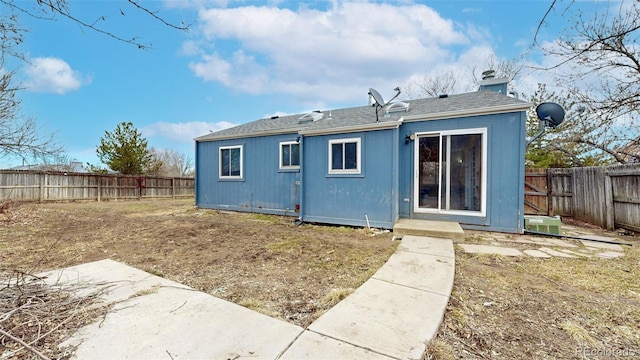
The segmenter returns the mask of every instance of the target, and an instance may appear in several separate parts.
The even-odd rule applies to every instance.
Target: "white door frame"
[[[418,213],[455,214],[459,215],[485,217],[486,215],[487,175],[488,170],[487,165],[488,152],[487,151],[487,128],[471,128],[467,129],[462,129],[415,133],[414,146],[414,157],[413,198],[413,212]],[[440,162],[438,177],[438,209],[428,209],[420,207],[420,186],[419,141],[420,137],[433,136],[438,136],[442,144],[442,136],[455,135],[470,135],[473,134],[482,134],[481,187],[481,211],[453,210],[446,210],[449,206],[450,196],[445,196],[446,203],[442,204],[441,190],[449,194],[450,190],[450,165],[443,169],[441,156],[443,155],[439,153],[439,164]],[[447,142],[446,163],[450,164],[451,149],[450,148],[450,137],[447,137]],[[446,178],[446,189],[441,189],[442,171],[444,170]]]

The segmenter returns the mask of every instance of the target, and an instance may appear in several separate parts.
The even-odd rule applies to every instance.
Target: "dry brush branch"
[[[26,358],[25,351],[31,352],[41,359],[58,358],[65,355],[66,349],[59,348],[60,343],[71,336],[80,328],[97,319],[110,308],[111,304],[100,304],[100,295],[108,288],[89,284],[79,284],[49,285],[41,277],[17,271],[1,282],[9,284],[0,290],[0,340],[7,349],[0,358]],[[81,293],[87,295],[77,296]]]

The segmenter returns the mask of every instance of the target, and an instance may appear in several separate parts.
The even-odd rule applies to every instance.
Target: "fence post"
[[[176,197],[176,193],[175,180],[177,179],[173,178],[171,179],[172,193],[172,199],[175,199]]]
[[[604,178],[604,182],[605,208],[605,224],[607,230],[615,230],[615,212],[613,191],[611,177],[605,170]]]
[[[101,183],[101,177],[100,175],[96,175],[97,181],[97,202],[100,202],[101,200],[101,190],[102,192]]]
[[[552,186],[553,182],[553,178],[550,170],[548,167],[546,170],[547,193],[547,215],[550,216],[554,216],[553,201],[553,190]]]
[[[41,173],[40,176],[40,193],[39,202],[43,202],[45,198],[45,190],[47,179],[47,174],[45,173]]]

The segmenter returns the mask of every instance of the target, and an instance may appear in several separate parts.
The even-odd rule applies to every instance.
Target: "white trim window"
[[[487,169],[487,128],[475,128],[426,133],[417,133],[414,143],[415,148],[414,165],[414,211],[422,213],[441,213],[480,216],[486,215]]]
[[[221,146],[219,149],[219,177],[222,179],[243,179],[243,145],[238,145],[236,146]]]
[[[337,139],[329,140],[328,157],[328,162],[329,166],[328,170],[329,174],[361,174],[361,138],[348,138],[346,139]]]
[[[280,142],[279,147],[279,169],[300,169],[300,144],[294,140],[289,142]]]

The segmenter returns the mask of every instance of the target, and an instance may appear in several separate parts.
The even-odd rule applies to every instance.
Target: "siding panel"
[[[430,132],[459,129],[480,128],[487,128],[487,183],[486,202],[487,210],[486,217],[457,215],[414,213],[413,208],[414,199],[413,194],[414,149],[412,143],[405,145],[400,143],[400,192],[399,200],[401,217],[433,220],[456,221],[466,228],[520,233],[523,229],[524,199],[524,115],[520,113],[501,114],[452,119],[405,123],[401,130],[401,137],[419,132]]]
[[[296,181],[298,177],[299,170],[279,170],[279,148],[280,142],[293,141],[298,137],[295,133],[283,135],[197,143],[196,174],[197,181],[196,198],[197,207],[214,208],[288,215],[297,215],[296,206],[299,202]],[[237,146],[242,145],[242,154],[243,178],[226,180],[219,177],[219,147],[224,146]]]
[[[393,172],[397,130],[381,130],[377,131],[307,137],[304,140],[304,152],[314,160],[314,164],[306,164],[303,173],[305,184],[303,220],[359,226],[366,226],[368,217],[369,226],[391,228],[397,217],[396,205],[397,193]],[[361,138],[361,170],[360,175],[332,175],[328,173],[328,141],[341,138]]]

